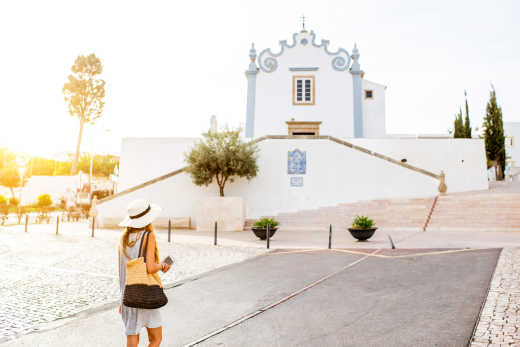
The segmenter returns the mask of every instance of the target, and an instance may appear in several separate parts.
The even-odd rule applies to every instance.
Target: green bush
[[[364,229],[372,228],[374,225],[374,221],[365,216],[357,216],[354,220],[352,224],[352,226],[353,228]]]
[[[48,207],[52,205],[52,200],[49,194],[43,194],[39,196],[38,197],[38,201],[37,206],[41,208],[43,208]]]
[[[14,198],[10,198],[9,201],[9,205],[15,207],[17,207],[19,204],[19,199],[12,197]]]
[[[278,226],[279,224],[279,222],[271,218],[262,218],[254,223],[254,227],[267,228],[268,223],[270,226],[270,228],[274,228]]]

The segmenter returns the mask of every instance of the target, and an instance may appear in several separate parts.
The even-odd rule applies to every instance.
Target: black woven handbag
[[[126,276],[125,287],[123,297],[123,304],[128,307],[150,309],[154,309],[159,308],[167,304],[168,300],[162,286],[161,280],[157,273],[149,274],[146,269],[146,251],[148,243],[149,232],[145,232],[141,239],[138,257],[127,262],[126,265]],[[142,241],[146,237],[144,252],[142,248]]]

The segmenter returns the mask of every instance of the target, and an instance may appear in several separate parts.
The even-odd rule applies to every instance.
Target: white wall
[[[196,138],[123,138],[122,143],[120,161],[120,173],[117,190],[121,191],[185,166],[184,157],[184,153],[188,152],[198,139]]]
[[[386,136],[385,107],[385,97],[386,87],[383,85],[363,79],[362,82],[362,102],[363,124],[363,136],[367,138],[381,138]],[[373,98],[365,98],[365,90],[372,90],[373,94]]]
[[[337,71],[333,69],[331,63],[334,57],[327,54],[324,49],[315,47],[311,44],[312,38],[309,33],[298,33],[296,46],[292,48],[286,48],[281,56],[277,58],[278,67],[274,72],[268,73],[259,70],[256,79],[255,124],[254,137],[260,137],[266,135],[287,135],[287,127],[285,122],[293,118],[298,121],[323,121],[319,133],[341,137],[353,137],[353,88],[352,75],[347,71]],[[292,76],[311,76],[315,76],[315,105],[292,105]],[[318,67],[318,71],[289,71],[289,67]],[[305,46],[299,42],[303,39],[309,40]],[[276,53],[280,50],[276,47],[271,50]],[[329,50],[336,51],[335,46]],[[293,43],[291,38],[289,44]]]
[[[328,140],[287,139],[285,140],[266,140],[259,143],[259,175],[249,182],[240,179],[226,187],[226,195],[231,196],[240,196],[244,198],[246,206],[246,215],[250,218],[305,209],[312,209],[353,201],[387,198],[416,197],[433,196],[437,194],[438,180],[333,142]],[[218,188],[214,184],[207,187],[196,187],[187,174],[183,173],[165,180],[99,205],[101,218],[108,222],[114,222],[123,217],[127,205],[132,199],[144,198],[163,206],[163,218],[196,216],[197,201],[218,194]],[[290,187],[290,177],[287,173],[288,152],[297,148],[307,153],[307,171],[305,175],[295,175],[303,177],[304,187]],[[160,148],[155,149],[160,152]]]
[[[475,190],[488,189],[484,140],[480,139],[451,139],[348,139],[347,141],[383,154],[398,160],[406,159],[407,163],[430,171],[438,174],[442,169],[446,174],[446,181],[448,188],[448,192],[457,192]]]
[[[22,205],[36,203],[39,195],[46,194],[50,194],[54,203],[58,203],[61,197],[66,195],[67,189],[69,189],[74,193],[80,186],[80,179],[79,174],[75,176],[32,176],[27,182],[23,188],[22,193]],[[19,189],[17,189],[16,198],[19,198]],[[85,177],[82,183],[86,183]]]
[[[514,162],[512,167],[520,167],[520,122],[504,122],[504,129],[505,135],[513,137],[513,144],[512,148],[506,145],[506,150],[507,156],[511,158]]]

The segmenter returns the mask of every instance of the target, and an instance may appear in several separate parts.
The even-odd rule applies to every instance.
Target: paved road
[[[370,250],[359,251],[340,251],[280,252],[255,258],[214,271],[168,290],[169,304],[161,311],[165,320],[164,346],[182,346],[198,342],[200,346],[456,346],[466,346],[470,339],[499,254],[500,249],[447,251],[421,249],[413,252],[393,251],[386,250],[372,255]],[[101,343],[105,346],[121,346],[122,324],[112,311],[78,320],[62,328],[39,334],[31,334],[8,346],[62,345],[91,346]],[[212,333],[233,323],[232,327],[208,337]],[[146,341],[145,333],[141,342],[144,347]]]
[[[414,257],[398,258],[369,257],[291,299],[205,341],[200,345],[215,346],[411,346],[466,346],[470,338],[494,268],[499,250],[485,250]],[[314,257],[326,259],[332,255],[322,254],[292,256],[293,262],[287,270],[292,272],[290,267],[299,267]],[[355,260],[348,256],[348,261]],[[237,275],[244,275],[238,271]]]

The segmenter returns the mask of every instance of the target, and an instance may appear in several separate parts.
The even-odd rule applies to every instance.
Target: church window
[[[368,99],[372,99],[373,97],[373,90],[365,90],[365,98]]]
[[[293,105],[315,105],[315,82],[314,76],[293,76]]]

